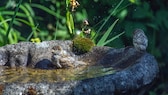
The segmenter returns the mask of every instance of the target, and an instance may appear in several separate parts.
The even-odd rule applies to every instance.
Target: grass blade
[[[6,44],[8,43],[8,36],[13,25],[14,20],[19,9],[19,7],[22,2],[22,0],[19,0],[18,6],[17,6],[11,21],[8,28],[6,35],[5,45]]]
[[[4,15],[9,15],[13,16],[15,12],[11,11],[1,11],[1,14]],[[22,17],[26,18],[27,16],[23,13],[17,12],[16,16],[21,17]]]
[[[22,22],[27,25],[31,27],[33,27],[35,26],[33,26],[27,21],[23,19],[16,18],[16,21],[18,21]],[[35,28],[35,30],[40,31],[40,29],[35,27]]]
[[[109,35],[118,21],[120,19],[117,19],[108,29],[98,42],[97,45],[98,46],[103,46],[103,45],[107,39]]]
[[[8,23],[6,22],[11,21],[11,19],[7,19],[5,20],[0,22],[0,26],[1,25],[4,23]]]
[[[0,14],[0,22],[1,20],[0,25],[2,25],[2,26],[7,32],[8,26],[7,20],[8,21],[12,20],[11,19],[7,19],[5,20],[3,16]],[[6,32],[5,33],[6,35]]]
[[[102,44],[103,46],[109,43],[118,38],[126,32],[123,32],[119,34],[114,37],[113,37]]]
[[[121,0],[118,4],[110,14],[105,20],[104,22],[100,27],[97,32],[94,36],[93,39],[96,39],[97,36],[104,26],[110,18],[116,11],[123,2],[125,0]]]
[[[34,32],[35,32],[37,31],[32,31],[27,38],[26,41],[29,41],[32,36],[33,36]],[[37,30],[38,28],[37,29],[38,25],[35,25],[37,26],[33,29]]]
[[[53,11],[50,9],[46,7],[39,4],[31,4],[32,7],[35,7],[40,9],[56,17],[62,19],[60,18],[64,18],[63,17],[59,15],[54,11]]]
[[[55,29],[54,39],[52,40],[56,40],[57,38],[57,33],[59,21],[57,20],[56,24]]]
[[[70,11],[67,11],[66,16],[66,23],[69,31],[72,36],[74,33],[74,23],[72,15]]]
[[[20,8],[25,12],[26,16],[27,14],[28,20],[30,23],[32,27],[31,27],[33,34],[34,37],[38,37],[37,36],[36,28],[37,29],[35,26],[35,23],[33,19],[34,13],[30,11],[32,11],[32,9],[27,3],[25,4],[23,5],[25,6],[21,5]]]

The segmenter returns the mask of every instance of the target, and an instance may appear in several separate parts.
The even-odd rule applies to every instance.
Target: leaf
[[[11,21],[11,19],[6,19],[5,21],[3,17],[0,13],[0,22],[1,20],[0,24],[2,28],[2,25],[4,29],[7,30],[8,29],[8,25],[7,21]]]
[[[8,39],[8,37],[10,33],[10,31],[13,25],[13,23],[17,13],[22,2],[22,0],[19,0],[19,2],[16,8],[13,16],[10,23],[7,31],[6,34],[5,44],[6,44],[9,42],[7,41],[11,39]]]
[[[126,32],[123,32],[119,34],[114,37],[113,37],[105,42],[104,41],[103,46],[109,43],[118,38]]]
[[[66,7],[68,8],[70,1],[71,0],[66,0]]]
[[[66,19],[68,29],[69,29],[70,34],[73,34],[74,28],[74,23],[72,15],[69,11],[67,11],[66,16],[67,21]]]
[[[27,39],[25,40],[28,41],[29,41],[32,36],[34,32],[35,32],[37,31],[32,31],[29,35]],[[37,26],[33,29],[37,30],[38,25],[35,25]]]
[[[69,19],[70,15],[69,17],[70,13],[71,12],[67,12],[66,15],[66,23],[70,33],[71,33],[71,29],[72,31],[70,24],[70,17]]]
[[[120,19],[117,19],[108,29],[104,35],[103,35],[99,41],[98,40],[97,46],[103,46],[106,40],[114,27],[118,21]]]
[[[72,14],[70,14],[70,23],[72,31],[73,34],[74,28],[74,23]]]
[[[24,5],[27,9],[33,18],[35,15],[35,14],[31,6],[29,5],[31,4],[25,3]]]
[[[9,15],[13,16],[14,12],[12,11],[1,11],[1,14],[4,15]],[[18,12],[17,12],[16,16],[18,17],[22,17],[27,18],[27,17],[24,13]]]
[[[61,19],[64,17],[62,16],[61,16],[54,11],[46,7],[39,4],[31,4],[32,7],[38,8],[48,13],[49,14]]]
[[[32,13],[28,11],[31,11],[31,9],[29,5],[27,4],[23,5],[25,6],[21,5],[20,8],[22,11],[23,9],[23,12],[27,15],[28,19],[28,20],[30,23],[32,27],[31,27],[33,34],[34,32],[33,36],[36,37],[37,37],[36,28],[35,27],[35,23],[31,14]]]

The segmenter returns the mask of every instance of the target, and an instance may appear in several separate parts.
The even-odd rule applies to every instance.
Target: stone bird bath
[[[56,40],[54,41],[46,41],[39,43],[23,42],[16,44],[0,47],[0,93],[3,95],[142,95],[147,87],[154,81],[157,76],[159,71],[157,62],[154,57],[150,54],[144,51],[138,51],[133,47],[127,47],[119,49],[112,48],[108,47],[94,47],[90,52],[83,54],[79,55],[75,55],[72,51],[72,41],[60,41]]]

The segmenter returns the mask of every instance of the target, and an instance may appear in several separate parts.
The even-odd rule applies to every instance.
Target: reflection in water
[[[105,68],[101,66],[94,66],[71,69],[62,69],[48,70],[34,69],[22,67],[18,68],[12,68],[1,66],[0,69],[0,83],[6,83],[17,82],[21,83],[34,82],[53,82],[75,80],[79,80],[88,78],[92,78],[109,74],[113,74],[115,71],[112,67],[108,68]]]

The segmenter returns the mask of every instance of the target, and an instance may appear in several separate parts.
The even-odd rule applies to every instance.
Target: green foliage
[[[110,14],[106,19],[105,18],[103,23],[98,30],[96,35],[94,36],[96,37],[102,29],[107,22],[110,18],[113,14],[114,16],[114,14],[119,7],[122,3],[124,0],[121,0],[118,4]],[[116,23],[112,24],[112,26],[116,25],[114,24]]]
[[[69,30],[70,34],[74,34],[74,23],[72,13],[69,11],[67,11],[66,16],[66,20],[67,26]]]
[[[9,25],[6,35],[6,42],[7,40],[8,41],[8,37],[11,29],[13,25],[14,20],[19,9],[19,7],[22,2],[22,0],[19,0],[18,6],[17,6],[13,16]],[[6,44],[8,42],[5,43]]]
[[[66,10],[66,13],[61,15],[61,5],[63,5],[63,1],[58,3],[54,2],[54,1],[51,3],[49,2],[51,6],[51,8],[47,6],[46,8],[45,4],[37,4],[36,2],[30,1],[28,2],[24,1],[20,6],[20,11],[14,11],[18,14],[15,15],[16,17],[13,23],[11,23],[15,26],[11,28],[16,29],[18,28],[16,28],[15,24],[16,25],[20,28],[22,24],[24,24],[23,27],[27,27],[27,26],[32,30],[30,31],[25,30],[30,33],[24,33],[22,29],[18,30],[18,33],[23,33],[22,35],[27,34],[23,37],[26,37],[24,38],[18,35],[14,37],[19,38],[14,42],[11,43],[16,43],[21,40],[31,41],[29,40],[32,38],[39,38],[42,40],[49,40],[58,38],[59,39],[69,39],[75,35],[76,35],[74,24],[75,26],[74,18],[73,16],[77,16],[75,19],[80,20],[80,21],[85,19],[86,16],[80,15],[80,12],[72,11],[73,9],[77,7],[77,5],[73,7],[73,5],[71,5],[72,1],[70,0],[66,0],[66,2],[64,2],[66,5],[66,7],[64,11]],[[42,23],[39,23],[42,21],[46,19],[47,18],[43,18],[41,15],[37,15],[37,12],[34,10],[37,9],[38,11],[42,11],[46,13],[46,14],[50,16],[50,15],[57,19],[56,24],[55,22],[54,24],[52,20],[52,24],[49,23],[47,27],[53,31],[51,35],[50,30],[46,30],[46,27],[44,28],[41,27]],[[113,12],[106,18],[108,19],[104,19],[104,22],[96,33],[96,35],[93,28],[91,34],[90,38],[93,38],[94,42],[100,34],[99,33],[110,18],[116,11],[123,1],[124,0],[121,0],[118,5],[114,8]],[[7,22],[11,20],[9,19],[7,19],[9,15],[13,15],[14,13],[14,12],[7,10],[4,9],[6,8],[0,8],[3,9],[1,13],[4,18],[5,18],[4,21],[0,22],[2,23],[6,22],[6,24],[8,24]],[[57,9],[60,9],[60,10],[56,10],[52,4],[55,4]],[[110,29],[109,27],[108,32],[106,32],[106,36],[111,32],[109,32],[111,28]],[[9,9],[11,6],[10,1],[8,4]],[[66,20],[67,27],[64,25]],[[108,43],[112,41],[113,40],[108,40]],[[17,34],[17,32],[13,32],[11,33]],[[77,26],[76,29],[78,28],[82,28]],[[9,39],[9,40],[14,41],[13,39]],[[67,30],[68,28],[69,32],[67,32]],[[102,45],[106,45],[107,43],[106,44],[102,44]],[[46,2],[45,0],[42,2]],[[15,3],[17,2],[13,2],[11,3]],[[113,38],[118,38],[116,37],[115,37]],[[114,23],[113,26],[114,28]],[[26,35],[29,34],[28,36]],[[19,8],[18,6],[17,8]],[[84,12],[83,10],[82,12]],[[84,15],[86,15],[85,13]],[[55,24],[55,26],[53,25]],[[105,37],[104,35],[103,37]],[[104,38],[106,39],[108,38]],[[2,42],[4,42],[3,40]],[[4,45],[3,43],[2,45]]]
[[[74,36],[74,22],[71,10],[70,11],[70,6],[71,0],[66,0],[66,23],[68,28],[71,35],[73,34]],[[76,3],[76,2],[75,1],[75,3]]]
[[[99,46],[109,45],[110,46],[117,47],[132,46],[132,33],[135,28],[140,28],[144,30],[149,39],[149,43],[147,51],[152,54],[156,57],[159,63],[162,78],[159,82],[165,81],[168,79],[165,75],[167,71],[168,61],[168,55],[167,50],[168,46],[167,41],[168,43],[168,12],[167,3],[162,3],[166,0],[155,0],[151,1],[147,0],[79,0],[80,5],[76,11],[72,12],[70,4],[71,0],[24,0],[18,8],[19,3],[14,0],[2,0],[0,4],[0,46],[7,44],[11,44],[16,43],[20,41],[30,41],[30,39],[34,39],[38,38],[43,41],[44,40],[48,40],[59,39],[63,40],[68,39],[72,39],[72,35],[78,34],[77,31],[81,30],[81,22],[86,19],[89,21],[89,27],[87,27],[91,29],[91,35],[87,38],[91,38]],[[166,85],[158,90],[160,84],[158,82],[158,85],[154,87],[155,90],[150,91],[149,95],[158,95],[157,91],[164,89]],[[167,95],[166,91],[162,91],[166,93],[158,93],[161,95]],[[8,43],[5,42],[7,38],[8,39]],[[86,37],[84,34],[81,36]]]
[[[103,35],[99,41],[98,40],[97,46],[103,46],[109,43],[117,38],[123,34],[125,32],[123,32],[119,34],[114,37],[113,37],[108,40],[107,39],[110,34],[111,30],[112,31],[118,20],[118,18],[108,29],[105,33],[104,35],[103,33]]]
[[[16,8],[16,9],[13,16],[12,15],[12,19],[6,19],[6,21],[2,15],[2,13],[0,13],[0,19],[1,23],[0,26],[1,24],[0,31],[0,35],[1,33],[0,38],[1,38],[0,41],[0,46],[10,43],[14,43],[19,42],[17,41],[23,37],[19,37],[20,35],[20,33],[16,30],[12,28],[14,21],[14,20],[19,9],[19,7],[22,2],[22,0],[20,0],[17,7]],[[9,24],[6,22],[11,21]],[[12,33],[11,31],[12,29]]]

